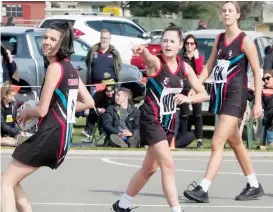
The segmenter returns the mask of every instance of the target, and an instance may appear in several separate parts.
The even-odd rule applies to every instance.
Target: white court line
[[[205,162],[207,163],[209,159],[209,158],[200,159],[186,158],[174,158],[175,161],[192,161]],[[104,157],[98,157],[80,156],[67,156],[64,158],[69,159],[98,159],[100,160]],[[112,160],[143,160],[144,158],[145,157],[140,158],[136,158],[130,157],[132,158],[122,157],[111,157]],[[272,163],[273,165],[273,160],[250,160],[254,163]],[[237,160],[235,159],[224,159],[223,162],[237,162]],[[1,158],[9,158],[12,156],[10,155],[2,155]]]
[[[273,209],[273,206],[249,206],[223,205],[218,205],[220,206],[214,205],[185,205],[181,204],[181,207],[184,208],[235,208],[240,209],[238,208],[247,209]],[[41,205],[60,206],[110,206],[113,204],[101,204],[83,203],[31,203],[31,205]],[[169,205],[138,205],[134,204],[136,205],[132,205],[132,207],[138,206],[141,207],[168,207],[169,209]]]
[[[117,162],[113,161],[108,158],[102,158],[102,161],[107,162],[105,163],[115,164],[115,165],[131,167],[139,168],[142,166],[130,164]],[[200,173],[205,173],[205,171],[193,170],[177,169],[174,170],[177,171],[183,172]],[[216,174],[229,175],[243,175],[243,173],[229,172],[219,172]],[[256,173],[256,175],[263,176],[273,176],[273,174],[264,173],[260,174],[262,173]]]

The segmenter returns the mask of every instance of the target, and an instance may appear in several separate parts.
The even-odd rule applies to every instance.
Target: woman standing
[[[204,57],[199,55],[198,46],[196,39],[193,35],[188,35],[184,40],[183,51],[182,55],[181,55],[183,60],[191,66],[198,78],[201,73],[204,63]],[[195,127],[195,131],[194,133],[197,140],[197,148],[199,148],[203,147],[202,141],[203,135],[203,130],[202,107],[202,103],[194,103],[196,104],[192,104],[192,110],[193,122]],[[179,134],[185,134],[186,132],[191,130],[191,124],[189,124],[189,112],[190,114],[189,108],[189,104],[182,104],[180,107],[180,115],[179,122],[180,120],[179,130]],[[184,85],[183,94],[187,96],[191,88],[189,82],[185,78]]]
[[[209,202],[208,194],[208,190],[220,167],[223,159],[224,146],[227,140],[229,145],[233,150],[242,169],[246,177],[248,182],[246,186],[240,194],[236,196],[236,200],[249,200],[265,195],[262,187],[258,182],[252,166],[251,159],[239,133],[239,125],[246,109],[247,101],[247,71],[248,63],[250,63],[254,75],[255,91],[255,102],[253,108],[253,116],[255,120],[260,117],[262,112],[261,95],[262,90],[261,85],[260,67],[256,48],[251,39],[247,37],[245,33],[240,30],[238,26],[238,20],[240,17],[240,7],[237,1],[228,1],[223,4],[221,11],[221,15],[226,28],[225,32],[220,34],[217,38],[208,62],[201,74],[199,78],[202,83],[210,76],[214,83],[211,98],[210,111],[218,115],[219,120],[212,139],[212,147],[210,160],[206,172],[205,176],[198,186],[194,186],[194,190],[186,190],[184,193],[185,197],[196,202]],[[214,66],[216,59],[218,63]]]
[[[2,212],[15,212],[17,207],[18,211],[26,211],[31,212],[31,207],[26,198],[25,193],[20,183],[24,178],[36,171],[40,167],[47,166],[53,169],[57,169],[63,161],[69,149],[72,137],[72,133],[75,111],[82,111],[94,106],[93,100],[78,75],[73,66],[68,59],[73,52],[73,35],[72,28],[68,22],[53,22],[47,29],[43,37],[42,46],[43,53],[47,58],[50,63],[47,69],[45,79],[42,88],[40,100],[37,106],[32,108],[27,108],[19,111],[19,117],[18,122],[25,122],[26,118],[36,117],[40,118],[38,125],[38,131],[26,141],[17,147],[12,155],[13,159],[3,174],[1,183],[2,187]]]

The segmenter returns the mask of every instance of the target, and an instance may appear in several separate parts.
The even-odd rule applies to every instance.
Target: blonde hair
[[[14,92],[15,92],[12,86],[9,82],[5,82],[1,88],[1,101],[8,95]]]

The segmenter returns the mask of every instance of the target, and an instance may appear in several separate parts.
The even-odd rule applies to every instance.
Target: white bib
[[[182,88],[164,88],[161,95],[160,102],[160,116],[172,114],[176,113],[176,106],[177,106],[174,100],[174,96],[177,94],[180,94],[182,92]]]
[[[217,64],[214,68],[211,74],[208,79],[208,82],[217,83],[226,83],[227,81],[228,70],[230,63],[230,61],[221,59],[219,61],[219,59],[217,60]]]
[[[78,89],[69,89],[68,97],[67,112],[67,123],[74,123],[76,122],[75,119],[76,106],[77,102],[78,93]]]

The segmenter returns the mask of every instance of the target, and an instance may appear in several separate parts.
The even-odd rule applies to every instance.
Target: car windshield
[[[198,47],[198,48],[200,55],[204,56],[205,60],[205,64],[207,62],[210,56],[214,43],[215,39],[207,38],[199,38],[197,39]]]
[[[151,40],[149,44],[154,45],[160,45],[161,43],[161,38],[155,38],[157,39],[153,39],[152,42]]]

